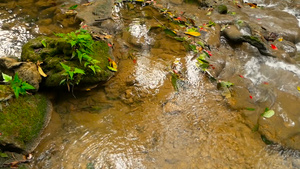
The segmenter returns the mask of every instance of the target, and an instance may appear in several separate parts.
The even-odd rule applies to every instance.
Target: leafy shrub
[[[7,75],[3,73],[2,72],[2,76],[4,80],[4,82],[6,82],[10,83],[10,85],[13,90],[16,97],[17,99],[21,93],[21,95],[26,95],[26,90],[36,89],[33,86],[27,83],[18,77],[18,73],[17,72],[12,80],[12,76]]]
[[[96,64],[100,62],[92,57],[93,53],[94,55],[93,47],[94,41],[91,36],[87,31],[88,30],[81,29],[67,34],[62,33],[56,34],[55,35],[64,39],[70,44],[73,50],[71,59],[75,57],[77,57],[78,58],[80,63],[84,62],[84,67],[87,67],[91,69],[94,73],[101,71],[101,68]]]

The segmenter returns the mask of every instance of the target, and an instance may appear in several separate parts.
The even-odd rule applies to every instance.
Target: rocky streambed
[[[51,96],[53,105],[53,117],[43,134],[39,145],[33,152],[34,158],[29,168],[150,168],[154,167],[165,168],[177,167],[182,168],[215,168],[224,167],[255,168],[296,168],[300,166],[299,151],[299,96],[300,81],[299,56],[296,45],[300,40],[300,30],[297,19],[294,15],[284,12],[285,9],[297,8],[297,1],[287,3],[277,2],[255,2],[247,3],[240,1],[194,1],[190,3],[181,0],[138,2],[116,2],[115,1],[70,2],[69,6],[78,3],[76,18],[82,21],[81,26],[94,34],[94,38],[105,40],[102,47],[96,50],[101,56],[105,55],[117,62],[118,70],[110,80],[96,88],[89,80],[81,87],[81,91],[75,90],[73,94],[66,92],[54,92],[56,96]],[[49,76],[40,82],[45,89],[53,72],[48,60],[58,53],[67,54],[67,47],[56,50],[56,45],[51,45],[47,48],[42,43],[43,39],[38,39],[27,44],[31,48],[23,61],[30,60],[30,52],[39,53],[46,67],[41,66]],[[106,64],[103,69],[112,62],[104,59],[100,62]],[[58,63],[67,59],[59,57]],[[38,59],[31,60],[34,64]],[[46,38],[47,44],[52,44]],[[60,68],[57,73],[64,70]]]

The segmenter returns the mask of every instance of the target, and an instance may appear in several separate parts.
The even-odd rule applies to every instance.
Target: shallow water
[[[155,19],[145,17],[144,13],[137,10],[129,12],[124,9],[122,13],[124,27],[124,31],[116,36],[114,42],[114,56],[120,59],[118,65],[118,71],[114,77],[103,86],[88,92],[75,92],[76,99],[70,94],[62,93],[55,97],[54,108],[53,117],[43,136],[42,141],[34,153],[34,159],[31,168],[159,168],[300,168],[299,152],[284,149],[278,145],[268,146],[263,142],[259,133],[253,131],[246,123],[240,112],[231,110],[215,86],[195,65],[193,54],[186,51],[182,44],[168,37],[161,31],[147,32],[151,25],[158,24]],[[175,91],[171,83],[171,65],[175,60],[179,61],[177,69],[182,72],[184,82],[179,85],[179,92]],[[257,83],[266,80],[259,78],[267,75],[273,64],[272,59],[266,61],[267,69],[254,68],[258,73],[251,74],[251,70],[246,76]],[[254,59],[248,61],[245,66],[254,67],[253,62],[258,62]],[[289,68],[293,73],[298,74],[298,69]],[[277,70],[285,69],[286,65],[282,64]],[[135,19],[127,19],[133,15]],[[255,76],[261,73],[260,77]]]
[[[118,71],[113,78],[102,87],[96,88],[90,91],[75,91],[76,99],[70,93],[61,92],[53,96],[49,94],[54,106],[51,122],[44,132],[42,141],[33,153],[34,158],[29,168],[38,169],[61,168],[187,168],[300,168],[300,152],[283,148],[279,145],[268,146],[262,141],[261,136],[258,132],[254,132],[242,116],[240,111],[229,108],[228,104],[216,87],[196,66],[193,54],[186,51],[181,43],[166,36],[163,32],[157,31],[148,32],[149,28],[159,24],[157,20],[148,16],[153,15],[162,22],[167,24],[166,19],[160,18],[156,12],[147,8],[129,11],[123,9],[120,14],[124,30],[115,37],[113,55],[119,59]],[[299,85],[300,71],[299,66],[286,63],[272,58],[251,56],[251,50],[241,50],[233,51],[225,50],[226,47],[212,50],[213,54],[217,56],[233,52],[239,61],[233,61],[232,64],[236,64],[235,71],[243,72],[245,77],[253,82],[255,87],[264,82],[269,82],[271,87],[266,90],[255,90],[257,98],[265,96],[269,98],[275,98],[273,90],[278,90],[299,97],[300,93],[295,92],[294,86]],[[43,23],[53,15],[46,16],[43,22],[28,20],[19,16],[15,10],[10,13],[10,9],[2,8],[1,15],[4,19],[0,21],[2,28],[0,32],[4,38],[0,45],[4,49],[0,56],[9,55],[20,56],[21,46],[28,40],[38,35],[51,33]],[[171,65],[177,60],[176,69],[182,73],[182,80],[176,93],[171,82]],[[282,105],[276,105],[279,113],[280,106],[292,111],[297,110],[297,106],[286,101],[283,95],[278,102]],[[51,21],[52,28],[67,32],[75,29],[71,27],[60,28],[64,22]],[[284,111],[280,111],[280,116],[284,121],[286,126],[295,127],[292,119],[286,115]],[[187,7],[191,13],[197,13],[197,9]],[[4,24],[13,23],[5,30]],[[29,18],[34,19],[37,14],[31,14]],[[58,1],[56,7],[63,3]]]
[[[61,2],[58,0],[50,1],[34,0],[28,1],[24,0],[16,1],[12,0],[12,1],[5,2],[0,3],[0,57],[8,56],[20,58],[22,50],[22,46],[31,39],[40,35],[53,36],[53,33],[64,32],[69,32],[78,29],[80,22],[72,17],[67,17],[64,13],[65,10],[62,6],[70,4],[72,0]]]

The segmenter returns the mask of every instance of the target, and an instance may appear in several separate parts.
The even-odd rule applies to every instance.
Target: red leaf
[[[270,84],[267,82],[266,82],[262,82],[266,85]]]
[[[108,45],[109,47],[113,47],[112,46],[109,42]]]
[[[86,24],[82,26],[82,29],[86,28],[87,27],[88,27]]]
[[[275,45],[271,44],[271,48],[275,50],[279,50],[278,49]]]
[[[250,97],[249,95],[250,99],[254,99],[253,98],[250,94]]]
[[[137,64],[135,63],[137,63],[136,59],[133,59],[133,63]]]
[[[239,77],[244,78],[244,76],[240,75],[239,76]]]

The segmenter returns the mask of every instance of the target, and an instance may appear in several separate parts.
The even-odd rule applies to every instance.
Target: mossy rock
[[[23,150],[25,152],[30,151],[34,148],[37,143],[38,138],[40,134],[43,129],[47,124],[50,116],[51,110],[51,105],[47,98],[39,93],[35,95],[28,96],[30,95],[20,97],[17,99],[10,99],[7,103],[1,102],[2,107],[2,111],[0,111],[0,134],[1,132],[0,141],[0,146],[3,147],[7,146],[11,147],[15,149]]]
[[[223,14],[227,14],[228,10],[226,5],[220,5],[217,7],[218,13]]]
[[[107,67],[109,63],[107,58],[110,58],[109,47],[106,42],[102,41],[95,41],[92,47],[94,52],[90,56],[99,61],[96,65],[102,68],[100,72],[95,73],[89,68],[84,66],[85,61],[82,59],[81,63],[77,57],[72,58],[73,49],[69,43],[65,39],[57,37],[52,38],[42,36],[31,40],[23,46],[22,51],[21,59],[24,61],[38,62],[36,61],[43,62],[41,66],[44,72],[48,75],[43,81],[41,85],[47,87],[55,87],[60,86],[60,82],[66,77],[62,75],[65,71],[59,63],[63,63],[73,68],[77,68],[81,69],[85,71],[84,75],[76,74],[76,81],[80,81],[79,86],[87,86],[97,84],[106,81],[114,74],[109,71]],[[42,43],[42,40],[46,45],[45,47]]]

